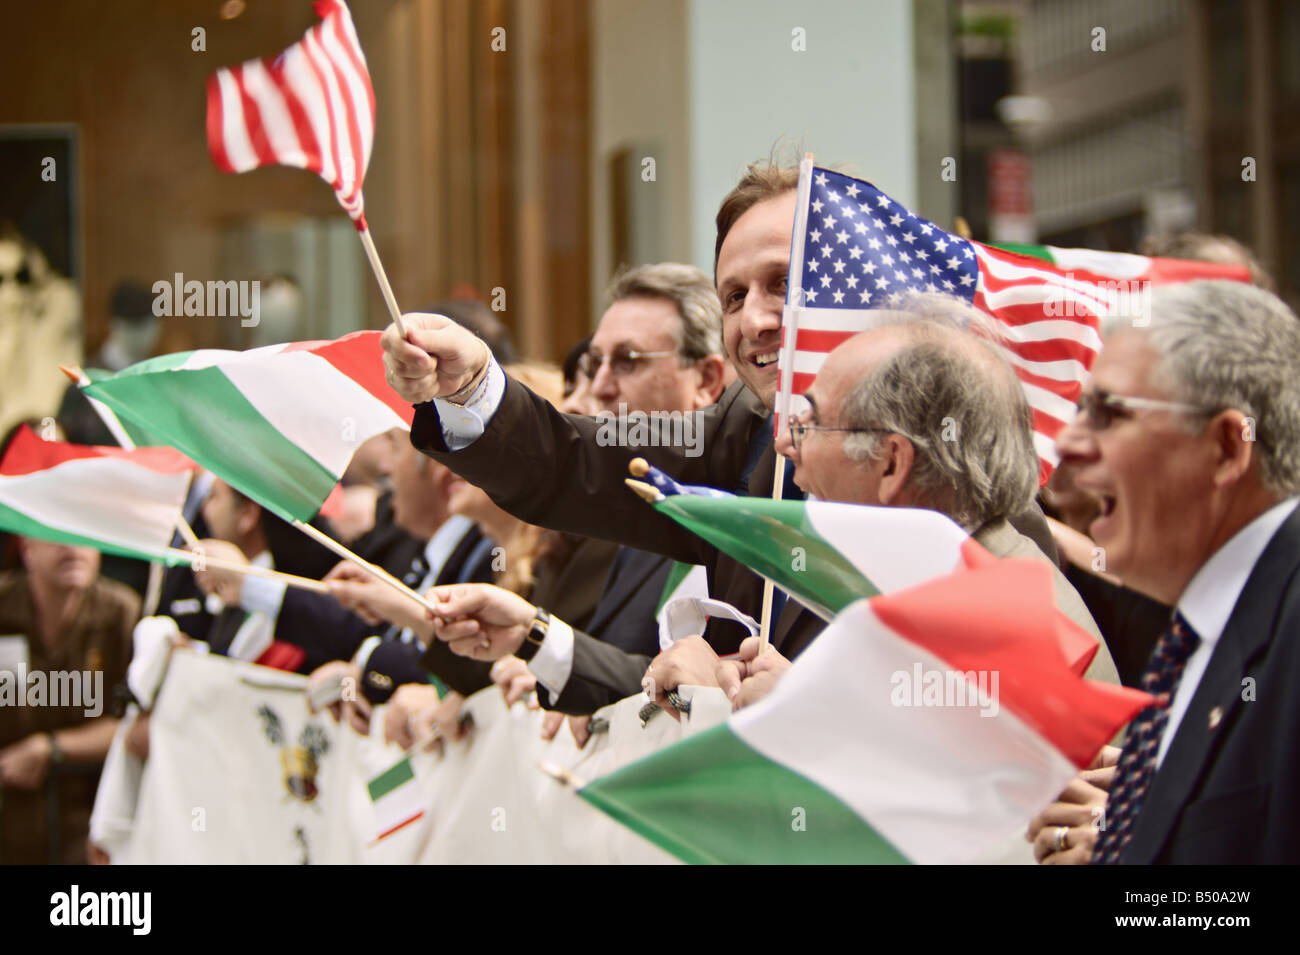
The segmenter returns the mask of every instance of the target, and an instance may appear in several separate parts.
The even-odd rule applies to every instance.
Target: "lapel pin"
[[[1221,721],[1223,716],[1223,710],[1221,706],[1216,706],[1209,712],[1208,723],[1208,728],[1212,731],[1217,728]]]

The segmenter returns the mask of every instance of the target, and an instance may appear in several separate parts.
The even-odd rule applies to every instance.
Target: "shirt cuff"
[[[463,405],[453,403],[442,398],[432,399],[439,417],[444,441],[450,451],[462,450],[481,437],[503,398],[506,382],[506,375],[495,359],[491,359],[484,378]]]
[[[382,638],[378,635],[369,637],[363,641],[354,656],[353,661],[357,666],[360,671],[364,673],[370,657],[377,646],[382,642]]]
[[[260,612],[275,621],[282,605],[287,587],[285,581],[277,579],[246,575],[243,581],[240,594],[240,605],[249,612]]]
[[[574,633],[572,628],[562,620],[552,617],[547,635],[531,660],[527,664],[529,669],[550,694],[550,704],[554,704],[563,691],[572,671],[574,656]]]

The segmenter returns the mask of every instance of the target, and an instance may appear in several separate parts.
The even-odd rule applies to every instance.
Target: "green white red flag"
[[[699,863],[962,863],[978,859],[1024,828],[1135,712],[1152,702],[1142,691],[1085,680],[1069,666],[1049,633],[1054,610],[1051,568],[1035,561],[1001,560],[849,606],[799,659],[767,697],[714,727],[590,783],[579,792],[584,799],[683,860]]]
[[[131,450],[45,441],[25,426],[17,432],[0,463],[0,528],[15,534],[69,544],[91,546],[102,551],[140,559],[184,563],[187,557],[166,554],[178,523],[195,463],[173,448],[144,447]]]
[[[202,350],[167,355],[141,362],[83,388],[128,420],[166,441],[249,497],[288,520],[311,521],[340,480],[355,450],[367,439],[393,428],[409,429],[414,409],[395,394],[385,381],[379,331],[359,331],[334,341],[300,342],[242,351]]]

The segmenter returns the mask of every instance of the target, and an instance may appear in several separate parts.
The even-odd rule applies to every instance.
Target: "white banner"
[[[113,863],[233,864],[514,863],[558,864],[675,862],[670,856],[592,807],[539,766],[544,763],[566,770],[585,783],[727,718],[731,710],[720,690],[693,689],[692,714],[679,722],[660,712],[643,725],[639,716],[645,697],[631,697],[596,714],[610,726],[579,750],[565,726],[552,742],[540,739],[542,713],[518,703],[508,711],[496,687],[485,689],[465,702],[475,726],[467,741],[445,744],[443,753],[411,752],[411,765],[425,815],[375,844],[377,817],[367,784],[403,758],[399,747],[382,743],[383,707],[373,713],[371,738],[363,738],[325,715],[307,713],[304,677],[178,649],[173,654],[149,724],[149,757],[142,767],[120,749],[125,721],[101,781],[95,816],[112,822],[109,852]]]

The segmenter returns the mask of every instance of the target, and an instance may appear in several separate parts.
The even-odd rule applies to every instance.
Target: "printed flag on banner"
[[[129,450],[42,440],[25,424],[16,434],[0,463],[0,528],[15,534],[68,544],[90,546],[105,552],[140,559],[184,563],[186,557],[165,555],[179,520],[195,462],[171,448],[148,447]]]
[[[792,399],[808,390],[828,353],[853,334],[871,327],[874,312],[894,308],[915,293],[942,293],[961,299],[994,319],[1005,340],[999,347],[1019,376],[1033,414],[1035,444],[1040,460],[1040,479],[1044,482],[1057,461],[1054,444],[1058,431],[1073,418],[1082,383],[1101,344],[1098,319],[1111,313],[1142,317],[1149,286],[1200,279],[1250,280],[1244,267],[1045,247],[997,247],[963,239],[916,215],[869,183],[804,162],[801,171],[785,313],[776,409],[778,434]]]
[[[804,653],[767,698],[735,714],[730,720],[592,782],[579,792],[585,800],[686,862],[707,863],[960,863],[974,860],[1026,827],[1131,716],[1153,699],[1142,691],[1085,680],[1070,670],[1042,631],[1054,608],[1051,569],[1037,562],[1008,559],[851,605]]]
[[[276,57],[250,60],[237,66],[218,69],[209,79],[207,91],[207,135],[210,154],[218,169],[238,174],[267,165],[285,165],[310,170],[328,182],[359,231],[366,230],[362,185],[373,145],[376,104],[365,60],[347,4],[339,0],[317,0],[312,7],[323,20],[307,31],[303,39]]]
[[[418,785],[409,754],[367,783],[367,790],[376,818],[376,830],[373,842],[377,843],[424,816],[423,795]]]
[[[293,343],[243,351],[205,350],[178,353],[147,360],[84,387],[86,392],[136,424],[161,437],[249,497],[286,519],[310,521],[319,511],[339,481],[357,447],[368,438],[394,428],[409,429],[414,409],[395,394],[385,381],[379,331],[359,331],[336,340]]]
[[[652,506],[777,586],[828,621],[856,601],[909,588],[956,571],[999,561],[949,518],[933,510],[814,501],[784,501],[732,495],[713,489],[681,485],[655,466],[649,466],[644,479],[662,495]],[[1096,639],[1054,609],[1055,635],[1067,664],[1082,675],[1099,649]]]

